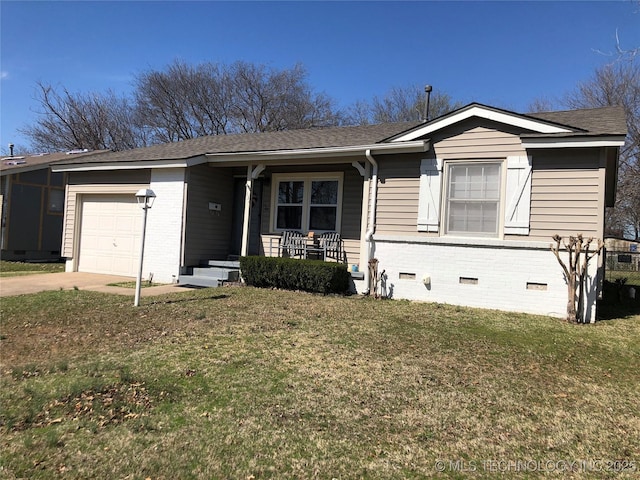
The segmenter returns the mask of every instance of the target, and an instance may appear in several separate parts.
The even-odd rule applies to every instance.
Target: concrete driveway
[[[35,293],[48,290],[73,289],[100,291],[100,292],[134,296],[136,288],[114,287],[107,284],[114,283],[135,281],[135,278],[79,272],[64,272],[62,273],[52,273],[5,277],[0,277],[0,297]],[[141,296],[149,296],[175,292],[185,291],[176,285],[165,285],[161,286],[141,288]]]

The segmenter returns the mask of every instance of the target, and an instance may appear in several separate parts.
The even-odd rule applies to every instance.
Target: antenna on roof
[[[10,143],[8,145],[10,152],[10,156],[13,157],[14,155],[14,144]]]
[[[425,91],[426,95],[425,108],[423,117],[423,121],[427,122],[429,119],[429,115],[430,95],[432,90],[432,86],[430,85],[425,85]]]

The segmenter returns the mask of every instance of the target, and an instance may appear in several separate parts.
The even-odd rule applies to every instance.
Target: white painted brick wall
[[[548,315],[562,317],[566,316],[567,288],[561,268],[555,257],[548,248],[525,248],[522,241],[507,247],[509,241],[494,247],[475,245],[446,244],[435,242],[421,242],[415,238],[404,241],[375,241],[374,255],[379,261],[379,271],[386,270],[386,290],[394,298],[428,301],[460,305]],[[547,290],[527,290],[527,282],[546,284]],[[460,284],[460,277],[478,278],[476,285]],[[415,280],[399,279],[400,273],[415,273]],[[595,293],[589,296],[592,304],[591,315],[595,313]],[[425,275],[431,276],[431,283],[427,288],[422,281]],[[595,260],[589,271],[595,273]]]
[[[144,257],[142,277],[147,280],[152,272],[153,280],[162,283],[173,283],[177,278],[180,270],[183,223],[184,186],[185,169],[180,168],[170,169],[152,169],[150,187],[156,195],[152,208],[148,212]]]

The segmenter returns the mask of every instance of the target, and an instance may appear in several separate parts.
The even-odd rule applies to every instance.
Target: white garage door
[[[78,271],[128,276],[136,276],[138,267],[141,233],[143,217],[142,212],[133,195],[84,195],[82,201]]]

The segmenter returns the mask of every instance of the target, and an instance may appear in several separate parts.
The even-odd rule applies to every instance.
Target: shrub
[[[299,290],[326,294],[331,293],[347,293],[350,283],[350,275],[344,264],[314,260],[302,260],[289,258],[273,257],[250,256],[240,258],[240,266],[242,275],[247,284],[257,287],[268,288],[279,288],[289,290]]]

